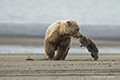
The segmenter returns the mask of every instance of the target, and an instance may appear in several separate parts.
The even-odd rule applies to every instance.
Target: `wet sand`
[[[67,60],[62,60],[58,61],[54,60],[48,60],[46,55],[44,53],[42,54],[0,54],[0,80],[104,80],[119,80],[120,78],[120,54],[99,54],[99,58],[96,62],[90,55],[91,54],[69,54],[66,59]],[[33,60],[26,60],[28,57],[28,56]]]

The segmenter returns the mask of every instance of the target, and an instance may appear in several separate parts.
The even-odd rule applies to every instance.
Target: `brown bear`
[[[49,26],[46,32],[44,43],[45,49],[46,54],[47,54],[50,59],[59,60],[64,60],[66,57],[70,48],[71,37],[78,38],[82,36],[81,32],[80,31],[79,32],[80,28],[76,21],[72,20],[68,20],[66,21],[60,20],[62,21],[58,21]],[[55,56],[54,56],[56,49],[57,51],[57,52]]]
[[[97,46],[96,45],[91,38],[83,36],[79,39],[79,42],[82,44],[81,47],[84,46],[86,46],[89,52],[91,52],[91,55],[94,59],[95,60],[99,59],[98,58],[98,51],[99,53]]]

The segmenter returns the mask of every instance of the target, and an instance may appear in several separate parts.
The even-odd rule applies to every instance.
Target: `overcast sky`
[[[81,24],[110,24],[119,25],[120,23],[120,0],[0,0],[0,23],[36,23],[52,23],[58,20],[62,20],[73,19],[80,23]]]

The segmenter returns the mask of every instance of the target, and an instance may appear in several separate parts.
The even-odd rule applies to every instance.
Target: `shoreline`
[[[117,80],[120,78],[119,74],[120,75],[120,54],[99,54],[99,59],[96,61],[94,61],[94,60],[90,55],[86,54],[75,54],[77,53],[72,54],[68,54],[68,55],[65,60],[47,60],[47,55],[46,57],[44,53],[42,54],[0,54],[0,62],[1,60],[0,67],[0,79],[10,80],[14,80],[18,79],[23,80],[30,80],[34,79],[39,80],[59,80],[63,79],[72,80],[83,80],[85,79],[90,80],[97,79],[101,80],[102,79],[108,80],[112,79],[111,80],[115,79]],[[35,60],[25,60],[29,57]]]

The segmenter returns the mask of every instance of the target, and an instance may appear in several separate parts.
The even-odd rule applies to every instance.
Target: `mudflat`
[[[46,57],[45,53],[41,54],[21,54],[18,53],[14,54],[0,54],[0,80],[119,80],[120,78],[120,54],[103,54],[105,53],[99,54],[99,58],[96,62],[90,55],[91,54],[78,54],[72,53],[74,54],[68,54],[68,55],[65,60],[48,60],[47,55]]]

